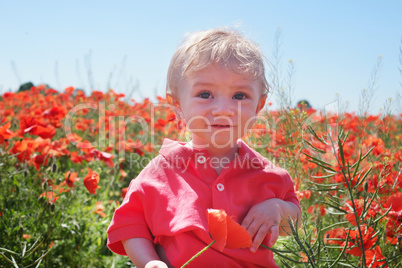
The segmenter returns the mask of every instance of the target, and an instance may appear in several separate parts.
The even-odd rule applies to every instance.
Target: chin
[[[215,147],[219,148],[219,147],[223,148],[221,147],[235,146],[237,143],[237,138],[231,137],[220,137],[220,135],[217,135],[212,138],[210,144]]]

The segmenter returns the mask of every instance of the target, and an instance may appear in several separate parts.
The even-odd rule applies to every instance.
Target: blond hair
[[[181,79],[212,64],[216,64],[226,69],[245,76],[252,79],[256,79],[260,80],[263,94],[267,94],[269,89],[267,81],[265,77],[264,58],[262,53],[258,45],[247,39],[239,32],[233,29],[221,28],[192,33],[187,37],[172,57],[168,71],[167,80],[166,93],[177,98],[177,91]]]

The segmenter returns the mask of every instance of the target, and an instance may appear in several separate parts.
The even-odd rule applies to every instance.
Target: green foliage
[[[401,240],[394,246],[388,241],[389,237],[386,233],[386,218],[392,207],[388,208],[383,207],[389,195],[400,191],[395,184],[386,184],[373,186],[373,180],[378,174],[378,181],[384,179],[390,174],[381,169],[373,169],[372,163],[381,159],[380,157],[373,155],[374,146],[362,153],[361,148],[357,158],[345,155],[346,142],[349,134],[344,132],[341,126],[336,124],[324,131],[320,129],[321,125],[315,130],[308,125],[303,136],[304,145],[301,153],[307,157],[309,162],[315,165],[314,172],[319,171],[320,176],[309,175],[310,178],[305,178],[302,187],[314,193],[314,197],[310,200],[301,200],[302,211],[307,211],[312,207],[319,205],[325,207],[325,216],[318,210],[308,213],[304,213],[302,219],[302,227],[299,231],[293,227],[289,237],[280,238],[275,248],[269,248],[274,252],[277,262],[287,267],[402,267],[402,255]],[[370,257],[376,247],[380,248],[383,256],[373,261]],[[340,230],[342,235],[334,237],[330,230]],[[395,166],[396,171],[401,167],[400,163]],[[359,254],[352,253],[355,249],[359,249]],[[285,132],[285,136],[295,132]],[[383,162],[384,167],[389,162]],[[290,222],[291,227],[296,224]],[[294,155],[294,161],[298,155]],[[337,175],[337,181],[333,180]],[[295,166],[290,164],[290,168]]]
[[[39,172],[34,168],[19,163],[15,156],[4,153],[0,155],[0,241],[0,267],[122,267],[127,262],[127,258],[116,255],[109,251],[106,246],[106,229],[111,219],[112,214],[117,205],[115,202],[103,204],[106,208],[102,211],[106,214],[104,218],[94,212],[97,200],[109,200],[113,191],[120,193],[120,183],[114,189],[107,179],[101,181],[101,187],[105,189],[96,196],[90,195],[80,180],[75,187],[69,191],[59,193],[55,186],[65,179],[61,168],[57,171],[50,165],[43,172]],[[52,198],[46,198],[57,192],[59,198],[53,203]],[[102,176],[115,176],[107,171],[100,172]]]

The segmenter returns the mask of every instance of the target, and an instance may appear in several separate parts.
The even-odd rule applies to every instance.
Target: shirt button
[[[197,162],[201,164],[205,163],[206,159],[206,157],[202,155],[198,157]]]
[[[224,186],[222,183],[218,183],[216,186],[219,191],[223,191],[225,187]]]

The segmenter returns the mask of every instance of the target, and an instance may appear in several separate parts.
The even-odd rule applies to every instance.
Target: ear
[[[169,93],[167,93],[166,96],[168,103],[176,107],[180,107],[180,105],[178,99]]]
[[[266,94],[265,94],[261,96],[257,106],[256,113],[257,115],[263,107],[264,107],[266,102],[267,96]]]
[[[169,104],[177,106],[174,104],[177,102],[176,98],[171,95],[173,94],[167,93],[166,94],[166,100],[167,100]]]

